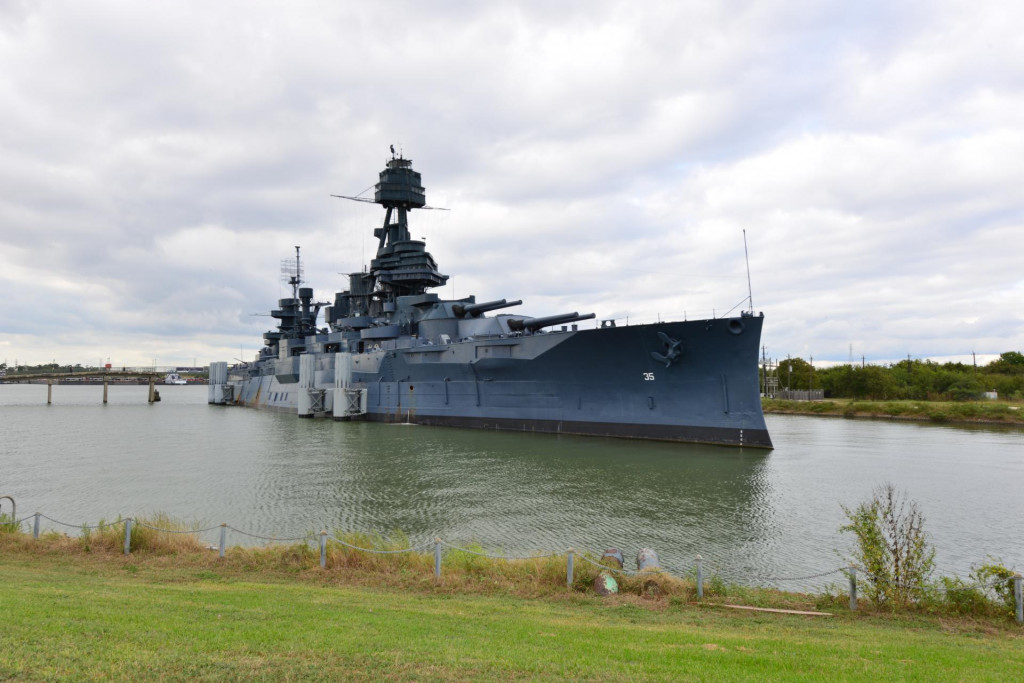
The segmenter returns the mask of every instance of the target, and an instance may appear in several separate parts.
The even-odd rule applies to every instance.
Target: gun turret
[[[508,322],[509,329],[513,331],[534,331],[548,326],[596,318],[594,313],[582,314],[574,313],[569,313],[537,318],[527,319],[510,319]]]
[[[494,301],[472,304],[455,304],[452,309],[456,316],[461,317],[471,316],[472,317],[478,317],[482,313],[503,308],[515,306],[522,304],[522,300],[508,302],[504,299]]]

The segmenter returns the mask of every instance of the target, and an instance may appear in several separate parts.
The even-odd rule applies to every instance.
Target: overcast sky
[[[395,143],[423,175],[429,204],[452,210],[413,212],[412,227],[451,279],[442,296],[524,299],[519,311],[532,316],[577,311],[633,321],[716,316],[747,305],[744,240],[746,230],[754,310],[764,312],[767,355],[834,360],[915,358],[985,358],[1024,346],[1024,6],[1003,0],[898,2],[803,0],[621,2],[540,0],[523,2],[41,2],[0,0],[0,361],[182,365],[253,356],[274,320],[263,315],[290,291],[281,284],[280,263],[302,245],[308,284],[326,301],[370,258],[382,208],[330,198],[371,187]]]

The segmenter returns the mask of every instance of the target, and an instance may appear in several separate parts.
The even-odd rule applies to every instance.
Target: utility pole
[[[767,375],[766,352],[766,346],[762,345],[762,375],[763,379],[762,383],[763,395],[767,395],[767,388],[768,380]]]

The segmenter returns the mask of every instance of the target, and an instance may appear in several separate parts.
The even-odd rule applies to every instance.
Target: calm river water
[[[101,405],[101,387],[54,386],[54,404],[47,407],[45,385],[0,385],[0,494],[16,498],[19,519],[37,512],[74,525],[158,512],[208,527],[222,522],[264,536],[292,537],[319,530],[405,531],[415,543],[439,536],[452,543],[477,542],[492,550],[513,553],[618,547],[629,557],[644,546],[656,549],[665,567],[684,574],[700,553],[707,567],[730,580],[795,589],[842,583],[841,575],[789,581],[765,578],[805,576],[840,567],[852,541],[838,531],[844,520],[840,505],[854,506],[879,485],[891,481],[921,504],[941,573],[966,575],[971,565],[993,555],[1018,568],[1024,566],[1024,431],[792,416],[768,416],[774,451],[409,426],[308,420],[262,411],[206,405],[207,387],[160,387],[162,402],[148,406],[145,386],[111,386],[109,405]]]

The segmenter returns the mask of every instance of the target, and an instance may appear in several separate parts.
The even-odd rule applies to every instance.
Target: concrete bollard
[[[441,538],[435,538],[435,549],[434,554],[435,564],[434,571],[436,579],[441,577]]]
[[[40,532],[40,520],[41,514],[37,512],[34,516],[33,535],[33,539],[38,539]]]
[[[570,548],[567,552],[567,563],[566,578],[567,588],[571,589],[573,584],[574,566],[574,549]]]
[[[130,555],[130,545],[131,535],[132,519],[128,517],[125,521],[124,553],[126,555]]]
[[[698,554],[696,557],[696,575],[697,599],[703,599],[703,582],[702,557]]]
[[[849,601],[851,611],[855,611],[857,608],[857,591],[856,574],[857,570],[855,566],[851,565],[848,572],[850,589],[849,592],[850,596]]]
[[[616,548],[609,548],[604,551],[601,557],[602,564],[614,563],[616,569],[622,569],[624,565],[624,558],[622,552]]]
[[[221,525],[219,543],[219,557],[223,559],[225,555],[226,543],[226,531],[227,527],[226,523],[222,523]]]
[[[320,564],[321,568],[326,568],[326,552],[327,534],[326,530],[322,530],[320,534]]]
[[[636,560],[637,568],[638,572],[645,569],[656,569],[660,567],[658,556],[655,551],[649,548],[641,548],[638,552]]]
[[[606,596],[618,593],[618,583],[609,571],[601,571],[595,579],[593,586],[595,593],[601,596]]]
[[[1024,596],[1024,590],[1022,590],[1022,575],[1018,573],[1014,577],[1014,591],[1016,611],[1016,620],[1018,624],[1024,624]]]

